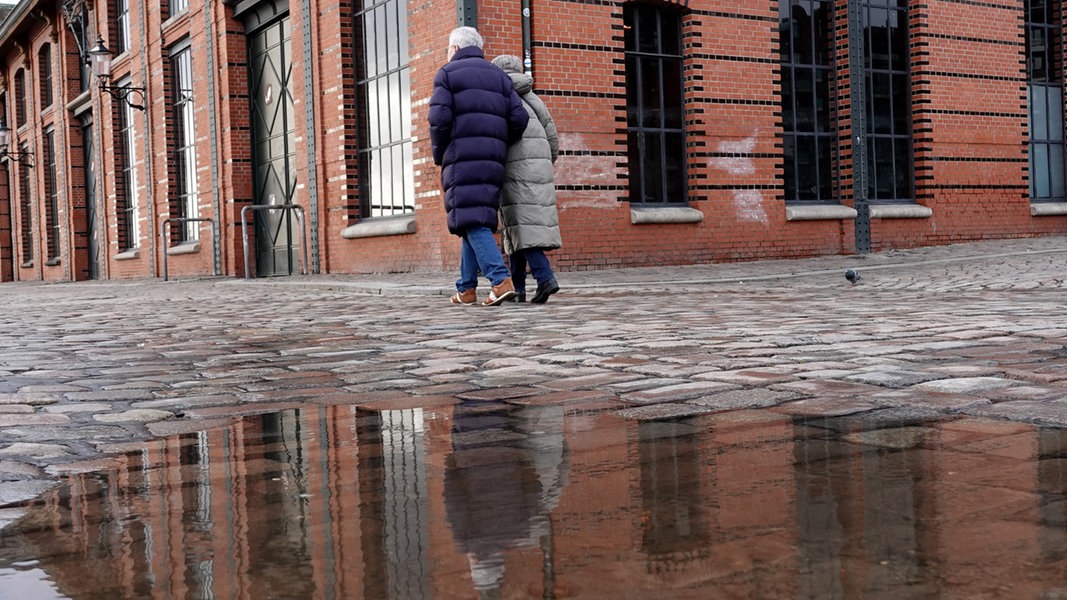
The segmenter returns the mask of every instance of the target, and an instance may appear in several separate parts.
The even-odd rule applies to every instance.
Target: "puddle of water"
[[[245,418],[228,428],[169,438],[124,456],[112,471],[73,476],[31,505],[0,533],[0,597],[40,599],[187,598],[693,598],[726,597],[790,598],[1067,597],[1067,432],[1012,423],[969,420],[909,422],[874,430],[871,420],[832,419],[801,421],[773,412],[739,411],[664,422],[637,422],[606,413],[564,414],[563,407],[477,403],[425,409],[369,411],[347,406],[317,407]]]

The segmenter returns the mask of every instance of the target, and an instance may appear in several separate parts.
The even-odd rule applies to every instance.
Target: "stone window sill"
[[[139,248],[133,248],[122,252],[116,255],[114,259],[118,261],[138,259],[140,257]]]
[[[167,255],[177,255],[198,253],[200,250],[200,240],[195,240],[186,242],[173,246],[167,248]]]
[[[388,236],[414,234],[416,230],[415,215],[405,215],[404,216],[368,219],[343,229],[340,234],[343,239],[353,239]]]
[[[887,219],[926,218],[931,217],[933,212],[929,207],[913,204],[901,204],[897,205],[869,205],[870,218]]]
[[[1067,202],[1043,202],[1041,203],[1032,203],[1030,206],[1030,213],[1032,217],[1051,216],[1058,216],[1067,215]]]
[[[695,223],[701,223],[704,219],[704,215],[700,210],[685,206],[659,206],[652,207],[630,205],[631,225],[648,224]]]
[[[855,219],[857,215],[857,211],[850,207],[842,205],[803,205],[799,206],[786,206],[786,221],[836,220]]]

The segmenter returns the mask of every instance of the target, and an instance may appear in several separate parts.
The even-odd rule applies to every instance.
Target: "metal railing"
[[[214,276],[218,276],[218,262],[215,255],[215,248],[216,224],[214,219],[206,218],[195,218],[175,217],[163,219],[160,223],[160,233],[162,248],[163,277],[164,281],[168,281],[168,251],[169,247],[167,237],[167,225],[174,223],[205,222],[210,223],[211,228],[212,270]]]
[[[249,239],[247,231],[248,222],[247,215],[248,211],[276,210],[295,211],[301,234],[301,246],[303,253],[303,260],[301,266],[302,274],[307,275],[309,271],[309,261],[308,256],[307,233],[304,224],[304,210],[302,206],[295,204],[281,204],[279,205],[249,205],[242,208],[241,214],[242,237],[244,260],[244,277],[247,279],[251,278],[251,269],[249,257]]]

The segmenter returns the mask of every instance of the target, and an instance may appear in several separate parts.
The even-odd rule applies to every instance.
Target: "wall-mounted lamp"
[[[108,93],[117,99],[125,101],[130,107],[144,111],[146,107],[146,87],[133,87],[128,85],[120,86],[110,86],[110,72],[112,53],[103,43],[102,39],[98,37],[94,46],[88,52],[93,72],[99,83],[99,91]]]
[[[8,149],[11,141],[10,136],[11,132],[6,123],[0,123],[0,158],[7,157],[14,161],[21,161],[24,166],[28,168],[32,168],[32,154],[24,152],[9,153]]]

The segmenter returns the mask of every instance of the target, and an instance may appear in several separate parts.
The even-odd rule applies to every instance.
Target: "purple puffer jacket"
[[[473,45],[458,50],[450,62],[440,68],[435,77],[428,117],[434,164],[442,166],[441,177],[449,232],[458,236],[471,227],[484,226],[497,231],[500,194],[503,182],[508,146],[522,137],[529,117],[508,75],[485,59],[482,50]]]

